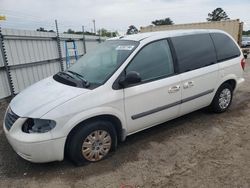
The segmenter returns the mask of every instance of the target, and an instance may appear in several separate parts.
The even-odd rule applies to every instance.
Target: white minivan
[[[127,136],[142,130],[208,106],[212,110],[217,113],[226,111],[231,103],[233,94],[239,85],[244,81],[243,74],[245,63],[241,50],[231,36],[221,30],[177,30],[171,31],[145,33],[115,38],[103,42],[93,51],[85,55],[66,71],[60,72],[37,83],[24,90],[12,100],[6,112],[3,128],[9,142],[18,155],[27,160],[34,162],[46,162],[63,160],[66,155],[75,163],[80,165],[86,162],[96,162],[106,157],[109,152],[115,149],[120,141],[124,141]]]

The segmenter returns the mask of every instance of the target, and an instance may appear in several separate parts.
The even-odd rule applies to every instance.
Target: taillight
[[[246,64],[246,59],[244,57],[241,61],[241,66],[244,71]]]

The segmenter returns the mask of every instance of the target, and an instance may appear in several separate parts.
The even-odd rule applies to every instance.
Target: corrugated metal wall
[[[59,71],[60,71],[59,53],[56,38],[56,33],[44,32],[10,29],[2,29],[2,33],[9,66],[14,88],[14,92],[17,93],[19,92],[28,86],[42,79],[52,75]],[[60,42],[62,53],[63,60],[65,69],[66,65],[65,60],[66,55],[65,50],[65,40],[74,39],[76,43],[78,56],[82,56],[84,53],[84,45],[83,36],[79,35],[69,34],[60,34]],[[0,99],[8,96],[11,94],[9,88],[7,76],[4,66],[3,61],[2,54],[0,54]],[[94,49],[99,43],[99,36],[85,36],[86,51],[88,52]],[[72,61],[73,59],[74,52],[69,52],[70,57]],[[73,43],[68,43],[68,47],[71,48]]]
[[[228,21],[223,21],[205,22],[196,23],[184,24],[164,25],[160,26],[153,26],[151,25],[146,27],[142,27],[140,28],[140,32],[144,32],[161,31],[169,30],[188,29],[219,29],[227,32],[228,33],[239,43],[241,38],[241,32],[240,32],[242,25],[239,20],[226,20]]]

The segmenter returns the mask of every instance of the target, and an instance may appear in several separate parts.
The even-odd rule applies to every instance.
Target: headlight
[[[26,133],[43,133],[47,132],[51,130],[56,126],[56,122],[52,120],[37,119],[33,119],[29,118],[30,119],[27,119],[25,123],[24,123],[22,127],[22,131]]]

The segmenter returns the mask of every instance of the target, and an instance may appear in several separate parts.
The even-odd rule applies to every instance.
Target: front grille
[[[12,126],[16,121],[19,117],[19,116],[12,112],[13,111],[9,108],[5,118],[5,126],[8,131],[10,130]]]

